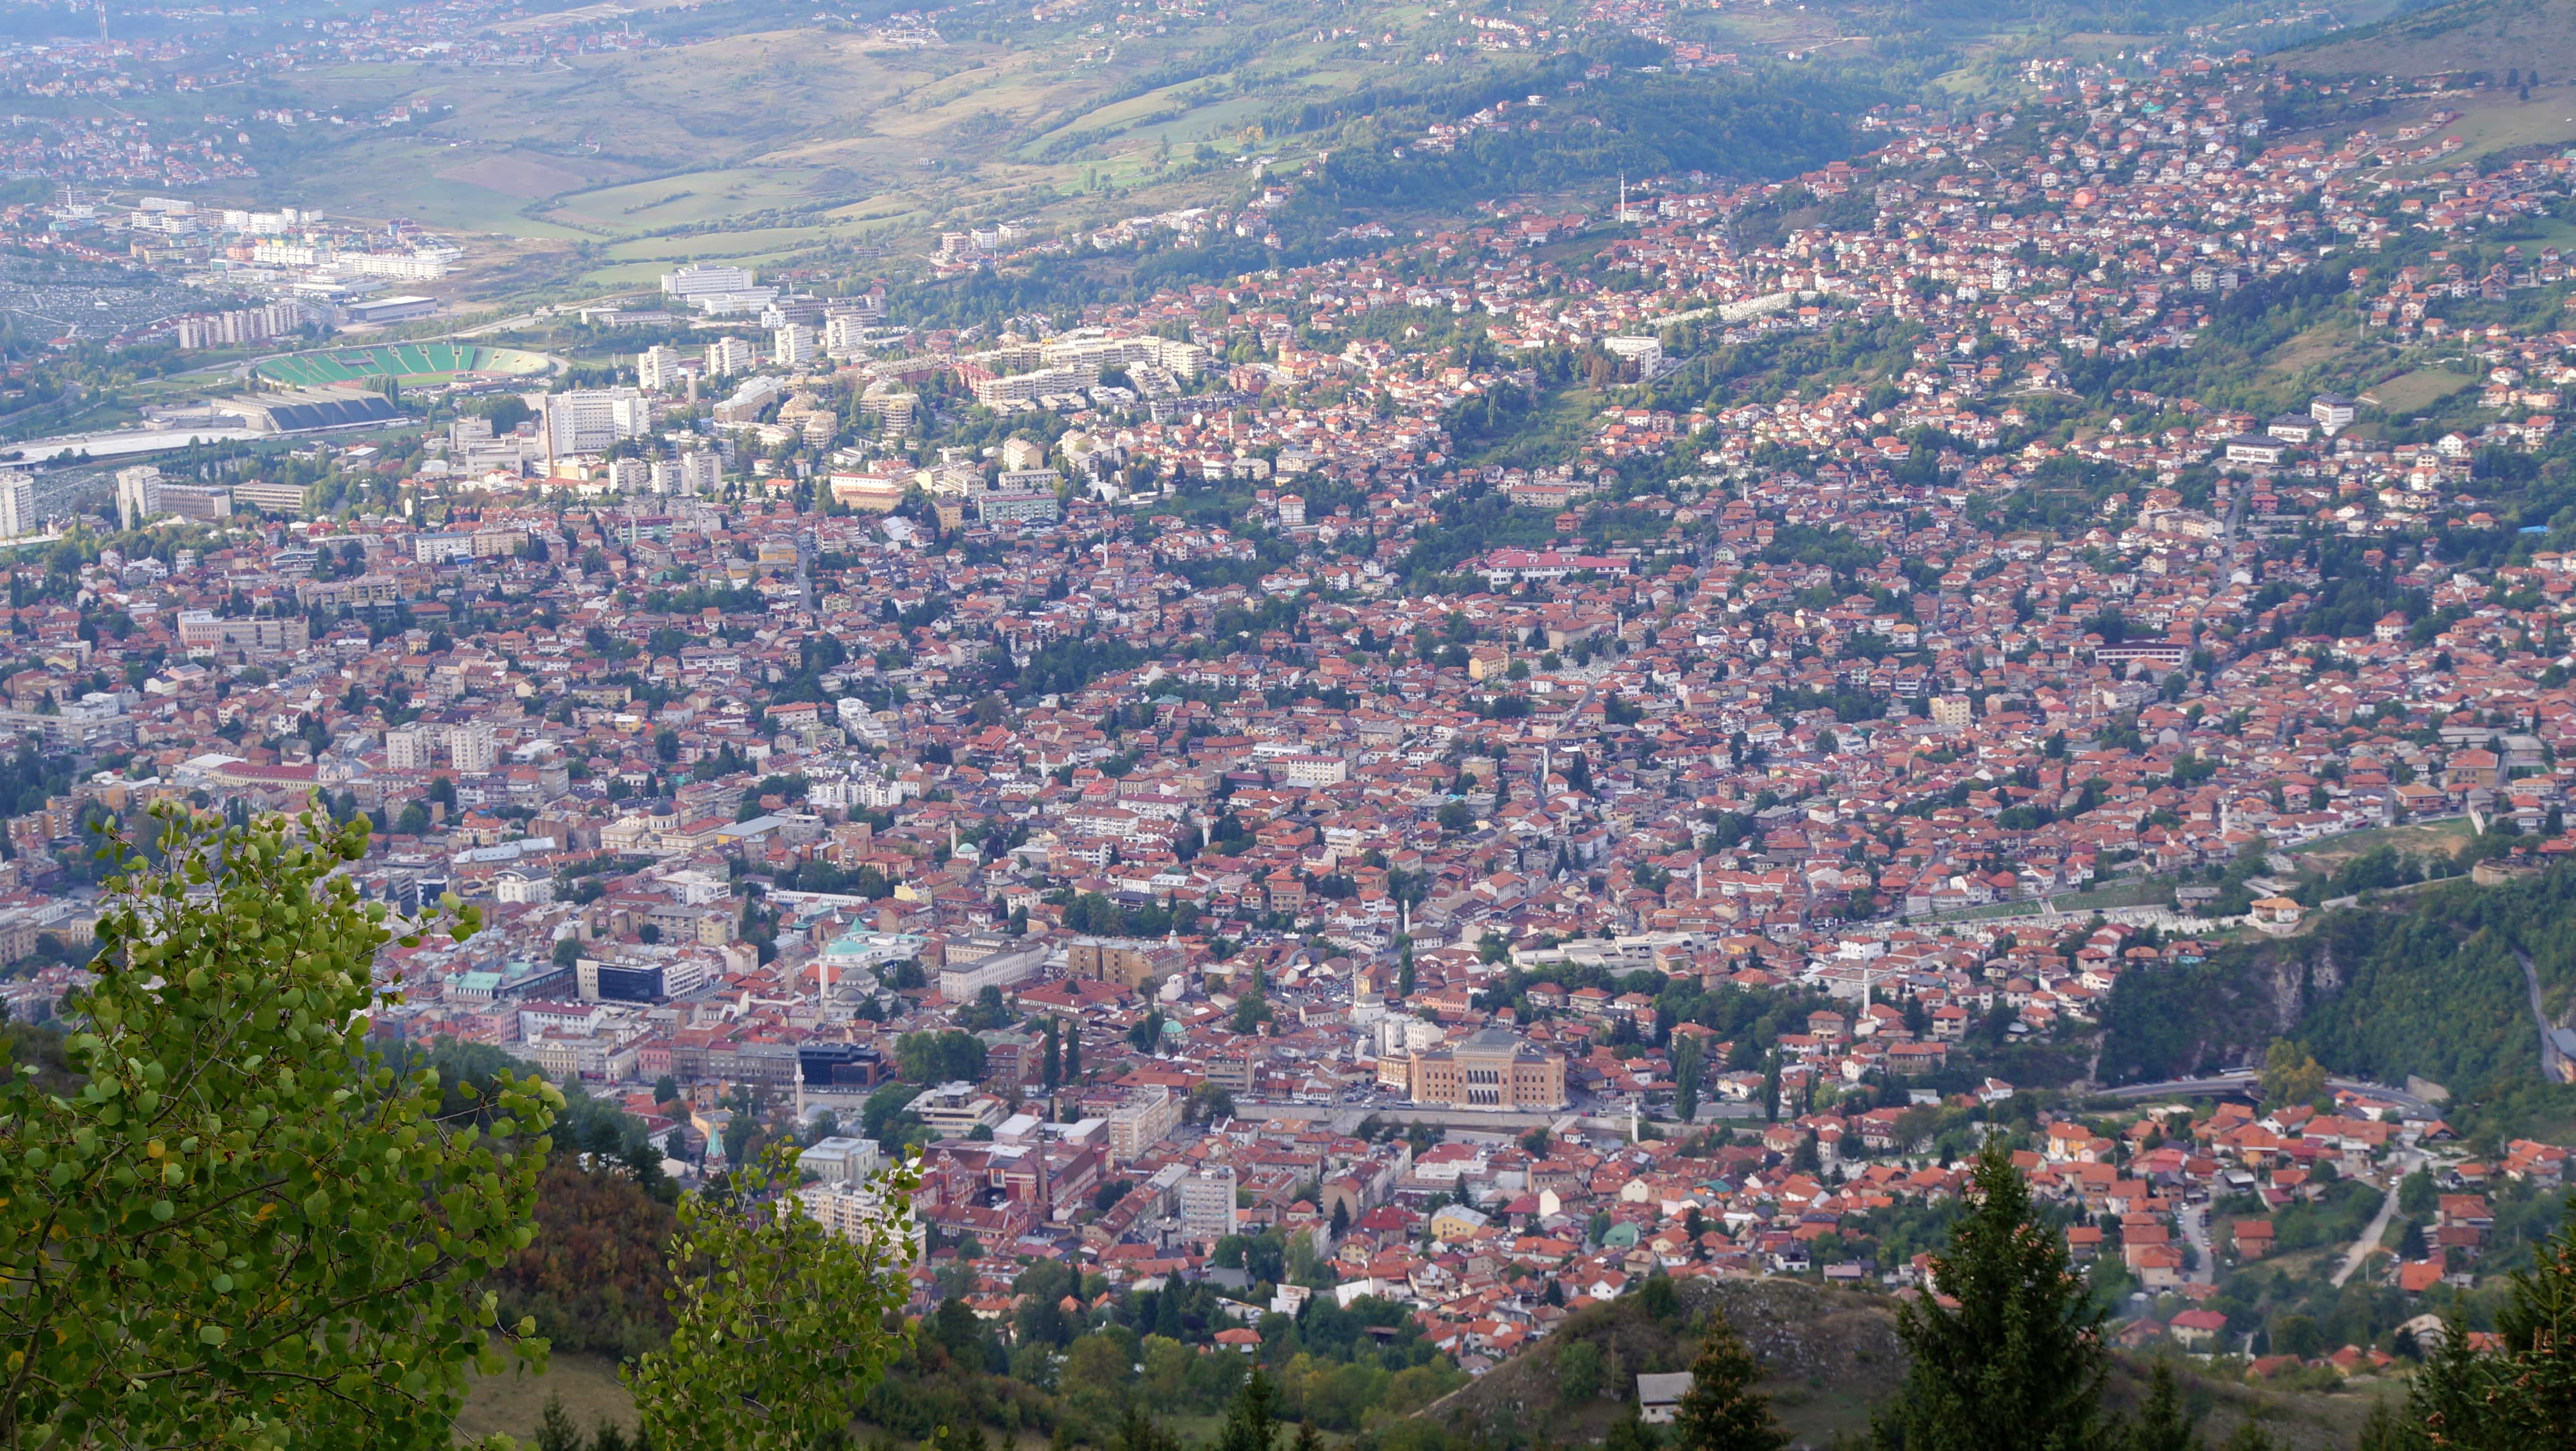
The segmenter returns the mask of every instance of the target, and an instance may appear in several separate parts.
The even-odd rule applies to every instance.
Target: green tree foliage
[[[1178,1438],[1131,1403],[1125,1409],[1116,1435],[1109,1443],[1109,1451],[1184,1451]]]
[[[2545,994],[2560,994],[2576,983],[2576,873],[2561,867],[2535,880],[2488,889],[2437,884],[2410,894],[2406,910],[2332,911],[2299,939],[2223,947],[2202,964],[2123,974],[2105,1006],[2101,1077],[2108,1082],[2150,1081],[2259,1059],[2274,1038],[2289,1036],[2334,1072],[2399,1083],[2412,1073],[2448,1085],[2457,1094],[2492,1094],[2536,1080],[2540,1046],[2516,949],[2530,953]]]
[[[136,1445],[247,1448],[296,1444],[445,1447],[470,1364],[498,1371],[502,1346],[541,1364],[544,1346],[494,1322],[493,1301],[470,1287],[523,1245],[560,1095],[533,1078],[507,1078],[452,1115],[434,1069],[397,1072],[369,1044],[367,1012],[380,1002],[370,959],[390,937],[382,904],[362,902],[338,867],[365,854],[364,820],[334,828],[321,811],[216,831],[167,804],[153,809],[152,867],[117,839],[100,847],[110,872],[95,984],[70,1002],[83,1024],[63,1045],[83,1086],[66,1096],[39,1094],[22,1068],[0,1090],[0,1329],[17,1376],[0,1409],[0,1444],[15,1447]]]
[[[1685,1125],[1694,1120],[1699,1104],[1699,1092],[1704,1070],[1704,1043],[1700,1034],[1675,1034],[1671,1052],[1676,1086],[1675,1114]]]
[[[541,1411],[534,1439],[536,1451],[583,1451],[583,1439],[575,1422],[557,1394],[550,1393]]]
[[[2523,1451],[2532,1446],[2564,1444],[2570,1427],[2576,1427],[2576,1224],[2569,1224],[2537,1249],[2533,1269],[2511,1276],[2508,1300],[2496,1312],[2497,1351],[2481,1354],[2469,1345],[2466,1324],[2455,1316],[2446,1323],[2441,1346],[2416,1377],[2409,1396],[2409,1421],[2394,1439],[2396,1446],[2456,1448],[2460,1451]]]
[[[893,1345],[885,1316],[903,1303],[912,1247],[901,1225],[889,1217],[857,1240],[835,1233],[802,1211],[790,1192],[797,1179],[792,1150],[777,1145],[726,1182],[682,1201],[668,1262],[678,1289],[668,1347],[648,1352],[622,1372],[633,1389],[643,1429],[655,1444],[678,1447],[721,1446],[748,1451],[803,1451],[829,1429],[845,1427],[857,1401],[880,1376]],[[918,1186],[917,1172],[906,1166],[880,1181],[889,1202],[899,1202]]]
[[[488,1284],[499,1293],[504,1318],[530,1317],[553,1349],[597,1352],[624,1360],[663,1343],[672,1324],[666,1297],[672,1285],[662,1251],[676,1222],[672,1207],[651,1195],[626,1164],[599,1161],[586,1168],[576,1156],[558,1152],[539,1181],[533,1242],[516,1252]]]
[[[953,1029],[901,1035],[897,1041],[897,1066],[902,1078],[914,1084],[981,1080],[986,1067],[986,1049],[981,1040],[964,1031]]]
[[[1566,1402],[1582,1402],[1600,1395],[1603,1383],[1603,1352],[1599,1343],[1589,1339],[1572,1342],[1559,1348],[1554,1359],[1555,1378],[1559,1394]]]
[[[1235,1105],[1229,1090],[1212,1082],[1203,1082],[1193,1088],[1184,1105],[1184,1115],[1187,1121],[1196,1124],[1211,1123],[1234,1117]]]
[[[2183,1406],[2178,1383],[2169,1363],[2159,1360],[2152,1369],[2149,1395],[2125,1430],[2125,1451],[2200,1451],[2203,1444]]]
[[[2001,1139],[1991,1140],[1975,1161],[1968,1196],[1974,1207],[1954,1228],[1950,1251],[1932,1259],[1934,1289],[1957,1304],[1954,1310],[1929,1295],[1898,1307],[1897,1332],[1911,1359],[1906,1378],[1895,1400],[1880,1412],[1874,1425],[1880,1446],[1905,1451],[2085,1451],[2106,1444],[2099,1399],[2109,1369],[2102,1311],[2072,1268],[2061,1235],[2036,1217],[2029,1191]]]
[[[1266,1373],[1256,1369],[1245,1382],[1230,1406],[1212,1451],[1273,1451],[1276,1432],[1277,1400],[1276,1390]]]
[[[1673,1445],[1676,1451],[1781,1451],[1789,1440],[1773,1415],[1768,1400],[1754,1389],[1761,1372],[1745,1342],[1722,1317],[1714,1317],[1691,1370],[1692,1386],[1675,1409]]]
[[[1845,153],[1849,121],[1869,103],[1855,88],[1778,76],[1723,82],[1704,76],[1638,74],[1655,49],[1639,45],[1616,61],[1618,74],[1589,84],[1580,110],[1531,130],[1479,131],[1449,152],[1401,151],[1387,142],[1428,120],[1448,119],[1532,91],[1554,91],[1581,76],[1594,57],[1578,54],[1553,57],[1535,68],[1477,77],[1425,90],[1417,81],[1390,81],[1309,106],[1287,124],[1321,121],[1327,113],[1357,118],[1338,129],[1309,203],[1360,207],[1551,190],[1626,169],[1632,176],[1702,169],[1784,176]]]
[[[2338,1071],[2396,1083],[2415,1073],[2462,1091],[2502,1078],[2527,1078],[2537,1074],[2538,1040],[2515,947],[2531,951],[2545,989],[2576,979],[2576,875],[2561,868],[2536,881],[2483,891],[2467,885],[2421,889],[2413,911],[2400,915],[2363,911],[2334,913],[2322,924],[2317,951],[2331,951],[2345,978],[2340,994],[2317,993],[2296,1034],[2304,1045]]]
[[[2267,1105],[2280,1106],[2310,1103],[2321,1096],[2325,1088],[2326,1074],[2306,1049],[2286,1039],[2276,1039],[2267,1051],[2261,1077],[2263,1100]]]

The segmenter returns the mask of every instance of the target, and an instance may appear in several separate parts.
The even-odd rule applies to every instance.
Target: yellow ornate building
[[[1540,1049],[1506,1027],[1488,1026],[1452,1043],[1412,1053],[1407,1068],[1408,1095],[1415,1103],[1530,1110],[1552,1110],[1567,1106],[1566,1061],[1561,1054]]]

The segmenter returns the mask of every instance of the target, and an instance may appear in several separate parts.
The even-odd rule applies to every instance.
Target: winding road
[[[2571,1057],[2567,1044],[2568,1039],[2576,1039],[2576,1033],[2553,1025],[2547,1015],[2535,964],[2527,952],[2517,946],[2515,955],[2525,977],[2531,1010],[2540,1036],[2540,1063],[2543,1076],[2551,1082],[2576,1082],[2576,1057]]]
[[[2398,1211],[2402,1182],[2419,1161],[2415,1156],[2400,1154],[2392,1158],[2385,1198],[2378,1212],[2348,1250],[2330,1283],[2340,1289],[2362,1266],[2371,1252],[2380,1246],[2388,1225]]]

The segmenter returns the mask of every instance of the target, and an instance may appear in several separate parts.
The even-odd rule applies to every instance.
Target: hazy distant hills
[[[2563,84],[2576,76],[2576,0],[2456,0],[2330,36],[2278,54],[2277,61],[2291,69],[2323,74],[2413,76],[2440,73],[2484,73],[2490,82],[2502,82],[2510,71],[2529,83]]]

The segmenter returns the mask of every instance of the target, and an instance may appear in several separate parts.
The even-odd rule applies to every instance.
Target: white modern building
[[[651,430],[654,406],[639,389],[624,386],[606,389],[568,391],[545,396],[544,411],[553,451],[559,454],[596,453],[619,441],[641,437]]]
[[[39,532],[43,522],[35,511],[31,479],[22,472],[0,471],[0,538],[15,538]]]
[[[1180,1180],[1177,1189],[1180,1221],[1185,1234],[1192,1238],[1213,1239],[1236,1233],[1241,1223],[1237,1199],[1238,1179],[1232,1165],[1219,1168],[1203,1168]]]
[[[150,465],[141,465],[119,470],[115,476],[115,496],[122,527],[132,529],[159,516],[161,509],[161,474],[158,468]]]
[[[724,264],[692,264],[662,275],[661,288],[664,295],[676,301],[689,302],[702,296],[744,292],[756,285],[752,270]]]

